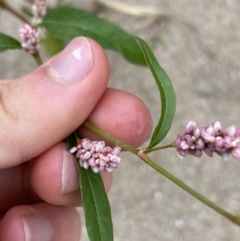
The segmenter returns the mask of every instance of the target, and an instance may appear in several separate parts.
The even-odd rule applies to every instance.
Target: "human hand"
[[[93,139],[99,139],[96,135],[80,127],[86,119],[112,135],[134,146],[138,146],[146,140],[150,134],[151,128],[151,119],[148,110],[142,101],[133,95],[119,90],[107,88],[109,73],[108,61],[102,48],[93,40],[80,37],[74,39],[62,52],[31,73],[17,80],[5,80],[0,82],[0,191],[0,241],[27,241],[31,240],[38,241],[56,240],[60,241],[79,240],[80,234],[80,219],[75,207],[80,205],[78,175],[74,161],[63,140],[75,130],[79,129],[81,135]],[[109,190],[111,183],[111,174],[101,172],[106,190]]]

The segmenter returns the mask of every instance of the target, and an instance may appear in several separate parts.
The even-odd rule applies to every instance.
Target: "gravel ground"
[[[219,120],[225,128],[234,123],[238,127],[239,115],[239,89],[238,85],[240,77],[240,32],[239,28],[240,16],[240,2],[236,0],[219,1],[215,0],[185,0],[177,1],[167,0],[129,1],[123,1],[135,5],[153,6],[167,12],[168,17],[154,20],[150,17],[141,17],[131,16],[108,9],[100,9],[99,15],[111,21],[120,24],[125,29],[145,39],[152,48],[157,58],[172,80],[177,96],[177,109],[173,126],[164,143],[172,142],[178,133],[182,131],[189,120],[194,119],[200,126]],[[123,153],[122,157],[123,161],[120,167],[114,174],[114,183],[110,192],[109,197],[112,209],[115,233],[115,241],[126,240],[143,241],[148,240],[155,241],[159,240],[164,241],[196,241],[209,240],[214,241],[239,240],[240,234],[240,229],[155,172],[129,153]],[[152,154],[152,158],[165,168],[195,189],[219,205],[236,214],[240,214],[240,198],[239,181],[240,163],[232,159],[225,163],[218,155],[211,159],[204,157],[200,159],[188,157],[181,161],[178,160],[173,150],[168,150]],[[150,109],[155,123],[158,119],[159,109],[159,95],[151,75],[148,69],[130,64],[122,58],[119,54],[108,51],[111,68],[110,86],[129,91],[142,98]],[[13,78],[21,76],[35,68],[35,62],[20,51],[10,51],[0,55],[0,78]],[[19,23],[4,13],[0,13],[0,30],[16,36]],[[86,1],[72,1],[88,9],[93,9],[92,2]],[[87,241],[86,233],[83,231],[82,241]],[[10,1],[18,3],[21,1]]]

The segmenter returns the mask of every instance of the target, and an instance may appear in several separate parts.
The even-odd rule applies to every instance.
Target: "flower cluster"
[[[70,153],[76,153],[75,155],[77,159],[79,159],[80,166],[85,167],[83,168],[88,169],[88,166],[92,168],[93,172],[97,173],[101,171],[105,171],[110,172],[114,169],[117,168],[121,160],[120,157],[116,156],[120,153],[120,147],[116,147],[112,148],[108,146],[106,146],[104,141],[92,141],[87,138],[85,138],[81,140],[81,141],[78,145],[70,149]]]
[[[27,52],[31,54],[34,54],[38,52],[40,46],[39,43],[39,34],[36,29],[32,28],[30,25],[26,24],[25,23],[24,27],[20,28],[19,30],[21,41],[22,48]]]
[[[20,28],[19,30],[21,41],[22,49],[31,54],[34,54],[38,52],[40,47],[39,42],[40,42],[40,38],[43,32],[42,32],[40,28],[30,26],[29,24],[25,24],[24,27]],[[35,1],[32,7],[33,18],[32,21],[34,25],[40,23],[43,17],[46,13],[47,6],[46,4],[46,0],[35,0]]]
[[[47,0],[35,0],[35,1],[32,7],[33,19],[33,23],[36,24],[37,24],[41,22],[43,17],[46,13],[47,8],[46,1]]]
[[[240,159],[240,129],[236,129],[233,125],[226,129],[227,130],[222,130],[220,122],[216,122],[203,127],[197,128],[195,121],[191,121],[187,124],[185,132],[178,135],[175,142],[175,146],[177,150],[177,156],[181,159],[189,154],[197,157],[201,156],[204,151],[208,156],[212,157],[214,152],[218,154],[218,155],[222,156],[226,162],[230,153],[235,159]]]

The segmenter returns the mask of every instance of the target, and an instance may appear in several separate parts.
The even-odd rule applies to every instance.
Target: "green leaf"
[[[111,218],[111,214],[109,202],[107,197],[101,177],[99,173],[94,173],[90,168],[86,170],[80,166],[81,190],[84,210],[87,228],[90,241],[113,241],[113,227]]]
[[[142,49],[147,64],[151,71],[153,75],[159,90],[161,99],[161,115],[158,123],[154,130],[150,143],[148,148],[152,148],[161,142],[168,132],[170,128],[175,114],[176,104],[176,98],[174,90],[171,81],[166,73],[159,64],[157,60],[152,51],[145,41],[139,38],[136,38]]]
[[[100,18],[93,14],[84,10],[75,8],[70,6],[60,6],[53,9],[48,10],[48,11],[40,25],[44,27],[53,35],[61,39],[70,40],[75,37],[80,36],[87,36],[94,39],[106,49],[111,49],[119,52],[127,59],[135,63],[144,65],[146,64],[141,49],[137,43],[134,37],[117,26],[116,26],[101,18]]]
[[[11,49],[21,49],[21,43],[17,40],[11,37],[0,32],[0,52],[1,52]]]
[[[90,168],[87,170],[81,167],[80,166],[78,160],[74,157],[75,161],[78,169],[80,178],[79,177],[81,191],[81,195],[82,199],[86,224],[87,229],[90,241],[113,241],[113,226],[111,216],[111,212],[109,203],[108,199],[102,180],[100,173],[94,173]],[[73,134],[67,138],[68,147],[70,148],[76,145],[75,140]]]

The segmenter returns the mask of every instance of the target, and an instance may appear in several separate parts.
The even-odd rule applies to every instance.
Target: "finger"
[[[30,174],[27,166],[19,171],[26,174],[18,174],[15,169],[15,177],[19,175],[23,177],[30,176],[31,182],[22,181],[14,182],[16,179],[11,177],[11,175],[6,175],[3,177],[2,188],[1,190],[7,190],[0,193],[0,203],[7,205],[13,202],[24,200],[28,197],[28,201],[34,202],[39,201],[34,194],[37,193],[40,198],[52,204],[65,205],[78,205],[80,197],[78,192],[75,191],[79,188],[77,173],[74,161],[66,149],[65,145],[63,143],[54,147],[34,160]],[[149,136],[151,129],[151,118],[148,109],[140,99],[135,96],[119,90],[108,89],[104,94],[99,103],[95,108],[90,117],[92,122],[109,133],[130,144],[136,146],[142,144]],[[104,174],[103,179],[106,189],[109,189],[112,178]],[[85,137],[98,138],[93,133],[83,130]],[[116,128],[115,123],[122,119],[127,123],[124,125]],[[17,195],[9,194],[13,182],[15,189],[13,193]],[[109,103],[118,103],[118,105],[114,105],[109,107]],[[7,199],[11,196],[11,200]]]
[[[97,126],[102,130],[135,147],[139,146],[148,139],[151,133],[152,129],[152,121],[150,113],[148,109],[141,99],[127,92],[119,90],[113,89],[107,89],[101,99],[96,106],[91,114],[88,118],[89,121]],[[81,127],[79,130],[82,136],[91,138],[92,140],[99,139],[103,139],[85,128]]]
[[[16,81],[1,81],[0,86],[1,101],[0,108],[1,125],[0,128],[0,169],[16,165],[37,156],[66,137],[72,132],[87,118],[104,92],[108,81],[109,69],[107,59],[103,50],[97,43],[92,40],[81,37],[73,40],[62,52],[33,72]]]
[[[6,213],[1,222],[0,227],[0,240],[9,241],[24,241],[28,240],[41,241],[78,241],[80,237],[81,233],[81,225],[79,216],[75,208],[56,206],[44,203],[28,206],[18,206],[13,208]]]
[[[25,204],[30,204],[32,203],[41,201],[41,200],[34,192],[30,187],[29,178],[30,162],[27,162],[20,165],[10,168],[4,169],[0,169],[0,191],[1,189],[0,196],[0,212],[3,212],[7,210],[16,205]]]
[[[34,160],[31,170],[30,175],[30,182],[32,187],[37,194],[45,201],[52,204],[59,205],[66,205],[77,206],[81,205],[81,196],[79,190],[79,180],[78,173],[75,162],[72,156],[64,143],[61,143],[43,154],[39,157]],[[109,191],[112,181],[112,177],[111,173],[101,172],[102,179],[105,187],[105,191]]]
[[[149,136],[151,129],[151,118],[148,110],[144,103],[140,99],[133,95],[122,91],[111,89],[107,89],[103,96],[93,111],[89,118],[98,126],[107,132],[132,145],[136,146],[142,144]],[[71,155],[64,145],[62,144],[56,146],[39,157],[35,159],[32,165],[30,176],[31,185],[35,192],[44,200],[52,204],[65,205],[77,205],[79,202],[79,185],[77,169]],[[111,178],[108,173],[102,172],[105,187],[107,190],[110,188]],[[90,137],[95,139],[93,133],[87,133],[87,130],[83,130],[81,133],[85,132],[84,137]],[[109,103],[113,103],[112,107]]]
[[[25,204],[31,204],[45,201],[52,204],[59,205],[77,206],[81,205],[81,197],[79,189],[79,181],[77,168],[72,156],[68,151],[65,143],[60,143],[55,146],[44,153],[31,162],[24,163],[18,166],[6,169],[0,170],[0,211],[5,211],[16,205]],[[102,173],[102,178],[107,192],[110,188],[112,177],[110,173]]]

